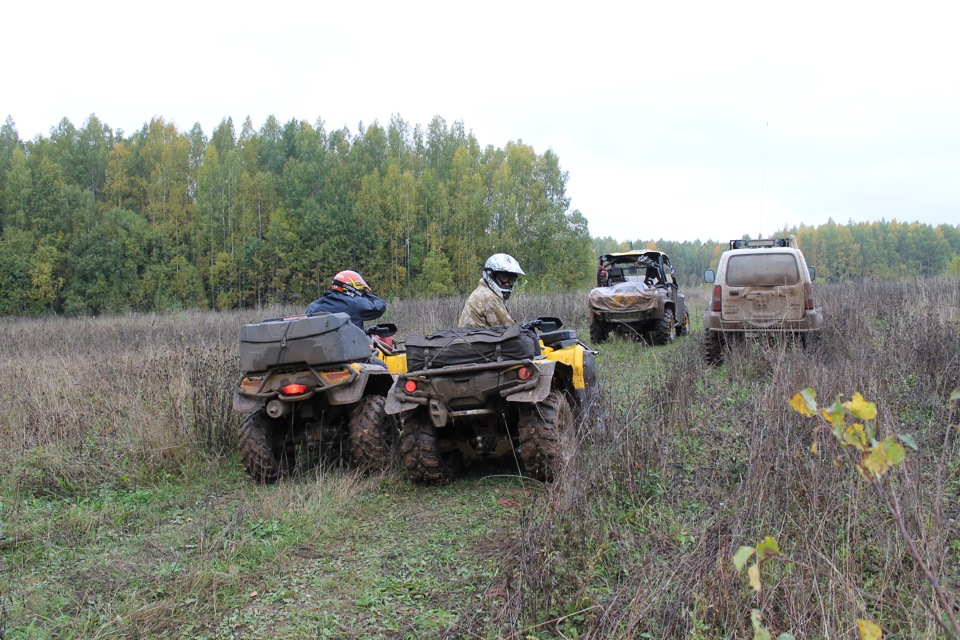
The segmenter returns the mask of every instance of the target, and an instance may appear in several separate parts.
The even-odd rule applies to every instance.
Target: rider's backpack
[[[514,325],[480,328],[453,328],[445,329],[429,335],[409,335],[406,340],[407,371],[414,371],[454,365],[528,359],[540,354],[538,336],[532,329],[525,329],[519,324]]]

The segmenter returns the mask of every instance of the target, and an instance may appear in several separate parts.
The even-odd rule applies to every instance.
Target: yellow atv
[[[553,480],[572,454],[577,425],[582,423],[598,400],[595,354],[578,339],[574,330],[560,330],[562,323],[558,318],[542,318],[525,324],[479,329],[449,328],[427,336],[408,335],[406,346],[408,372],[399,374],[387,397],[386,414],[401,416],[401,457],[412,481],[430,484],[448,484],[461,466],[479,461],[509,458],[526,474],[544,481]]]
[[[251,478],[258,483],[270,483],[291,472],[296,464],[308,465],[322,456],[348,455],[352,464],[363,471],[375,472],[388,468],[397,456],[399,434],[395,419],[384,414],[385,397],[394,380],[395,372],[405,369],[405,355],[395,348],[390,337],[396,330],[395,325],[381,324],[364,331],[352,323],[344,313],[322,314],[271,319],[241,327],[239,349],[242,374],[235,390],[233,404],[234,411],[245,414],[239,433],[239,448],[243,464]]]

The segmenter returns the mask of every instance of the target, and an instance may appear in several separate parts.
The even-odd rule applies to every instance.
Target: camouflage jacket
[[[491,290],[481,277],[478,287],[471,293],[466,302],[459,320],[459,327],[471,327],[478,328],[516,324],[508,312],[504,300]]]

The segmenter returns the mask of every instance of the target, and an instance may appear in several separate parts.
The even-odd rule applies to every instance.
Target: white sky
[[[3,67],[0,121],[11,115],[23,140],[46,135],[64,116],[79,128],[92,113],[108,126],[130,134],[158,115],[185,132],[198,122],[208,136],[225,117],[232,117],[237,132],[248,115],[258,130],[272,113],[283,124],[291,119],[322,120],[328,130],[378,122],[386,128],[393,114],[424,128],[435,115],[463,122],[483,146],[522,140],[540,153],[552,148],[569,177],[566,194],[589,221],[591,234],[621,239],[716,240],[776,231],[786,225],[879,220],[960,225],[960,6],[950,2],[802,2],[526,1],[473,3],[414,0],[342,2],[215,2],[175,0],[156,3],[34,0],[6,6],[0,45]]]

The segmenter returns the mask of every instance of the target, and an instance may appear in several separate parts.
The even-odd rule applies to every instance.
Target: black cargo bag
[[[448,328],[426,336],[413,334],[407,337],[406,348],[407,370],[412,371],[462,364],[481,363],[532,358],[540,353],[538,336],[532,329],[525,329],[519,324],[514,325],[480,328]]]

